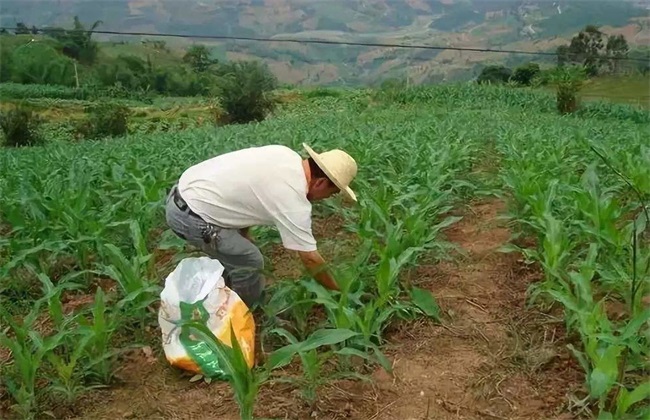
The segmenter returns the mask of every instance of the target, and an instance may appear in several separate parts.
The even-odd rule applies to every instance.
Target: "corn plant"
[[[397,303],[379,306],[375,300],[362,302],[362,297],[364,293],[360,291],[354,294],[341,293],[337,298],[321,285],[313,281],[307,281],[304,286],[315,296],[310,299],[319,304],[324,306],[328,316],[327,323],[339,329],[351,330],[359,334],[347,343],[348,347],[373,355],[372,361],[378,363],[387,371],[391,372],[392,366],[380,348],[383,341],[383,332],[392,320],[397,316],[407,319],[412,315],[412,307],[405,303]]]
[[[569,347],[585,371],[589,393],[586,399],[593,399],[597,400],[601,418],[610,418],[615,410],[617,418],[631,413],[627,412],[634,404],[650,397],[650,388],[645,384],[640,384],[630,392],[624,385],[628,353],[639,355],[643,354],[643,341],[639,331],[650,318],[650,309],[635,314],[619,328],[610,321],[604,308],[604,300],[594,301],[591,285],[596,269],[597,245],[592,244],[587,259],[583,262],[579,271],[569,273],[575,289],[571,291],[549,290],[550,295],[563,304],[567,310],[567,323],[570,329],[577,329],[581,336],[583,351],[579,350],[572,346]]]
[[[310,332],[310,315],[316,303],[309,299],[310,294],[302,282],[284,281],[275,284],[270,293],[270,299],[261,307],[269,320],[276,321],[278,317],[285,317],[290,318],[291,328],[295,330],[297,335],[300,340],[306,339]],[[266,335],[266,329],[263,329],[263,334]]]
[[[182,330],[182,334],[192,334],[204,341],[217,358],[225,373],[226,378],[231,385],[240,409],[240,419],[245,420],[253,419],[253,413],[256,399],[260,386],[270,378],[271,372],[289,364],[296,353],[305,353],[323,346],[334,345],[355,336],[354,332],[347,330],[337,329],[319,330],[315,332],[306,340],[302,342],[295,342],[274,351],[269,357],[261,368],[249,368],[234,330],[231,323],[230,328],[231,346],[226,345],[217,338],[205,324],[193,321],[180,321],[179,326]]]
[[[52,322],[54,330],[62,333],[57,352],[46,352],[45,358],[54,371],[54,375],[48,375],[51,383],[50,390],[67,404],[73,403],[79,395],[89,389],[83,383],[83,356],[89,337],[77,334],[75,327],[77,315],[65,315],[61,301],[63,290],[69,290],[80,289],[82,285],[72,282],[73,278],[84,276],[86,272],[73,273],[62,278],[56,286],[47,275],[41,272],[37,272],[34,266],[28,267],[33,271],[42,283],[43,294],[42,301],[47,302],[49,318]]]
[[[103,245],[102,253],[109,263],[100,267],[99,272],[117,281],[125,297],[122,303],[128,313],[137,314],[142,328],[144,326],[146,310],[156,299],[156,295],[160,290],[160,286],[154,283],[157,273],[153,262],[152,255],[147,248],[144,237],[137,222],[131,221],[129,225],[132,240],[136,255],[129,259],[116,245],[108,243]]]
[[[586,149],[596,151],[609,169],[613,169],[607,160],[586,142],[565,143],[558,147],[545,142],[531,143],[527,153],[516,147],[516,142],[509,138],[501,146],[507,165],[501,176],[510,193],[510,220],[525,228],[522,232],[537,236],[537,248],[527,249],[510,244],[504,249],[521,251],[528,260],[538,262],[544,273],[543,281],[531,286],[531,302],[543,296],[563,305],[568,332],[580,336],[581,347],[569,346],[585,371],[588,394],[579,404],[586,408],[594,404],[601,418],[631,415],[634,405],[646,397],[645,384],[631,384],[629,377],[633,371],[646,369],[642,361],[648,345],[643,332],[650,313],[642,308],[639,293],[646,289],[649,256],[644,245],[645,212],[636,210],[644,195],[632,187],[631,183],[614,170],[624,182],[601,172],[602,167],[584,158]],[[609,299],[623,299],[628,305],[630,313],[621,320],[611,320],[605,308]],[[634,190],[638,200],[622,199],[626,184]],[[630,222],[625,221],[630,214],[641,213]],[[557,167],[554,174],[549,165],[552,161]],[[629,247],[629,238],[633,238],[633,246]],[[558,154],[567,158],[560,160]],[[583,165],[585,170],[576,170]]]
[[[79,333],[84,341],[82,353],[84,360],[84,377],[88,382],[103,385],[109,385],[112,381],[115,369],[115,364],[120,351],[112,348],[111,341],[113,335],[122,324],[122,314],[128,307],[124,299],[118,302],[112,312],[107,309],[105,294],[101,288],[97,288],[91,312],[91,320],[84,316],[78,317]]]
[[[353,371],[345,371],[340,368],[331,373],[325,372],[324,366],[328,362],[336,355],[343,357],[352,356],[358,357],[364,360],[371,361],[371,357],[366,353],[360,351],[349,347],[344,347],[332,350],[320,351],[314,347],[306,350],[306,344],[302,344],[295,336],[285,329],[278,328],[268,332],[272,334],[277,334],[288,340],[290,346],[298,347],[302,346],[303,350],[298,352],[302,367],[302,375],[297,378],[287,377],[281,377],[273,380],[276,382],[286,382],[295,384],[300,391],[302,397],[310,406],[314,405],[317,399],[318,389],[333,380],[347,378],[371,380],[366,376]]]
[[[8,330],[0,333],[0,344],[12,352],[13,364],[4,375],[4,381],[10,394],[17,403],[12,407],[22,418],[33,418],[39,405],[36,393],[36,384],[47,356],[62,344],[68,331],[62,330],[52,335],[44,337],[34,328],[36,320],[39,314],[43,301],[39,300],[34,305],[31,310],[20,322],[16,322],[4,306],[0,305],[0,316],[3,322],[8,325]]]
[[[515,248],[542,268],[544,279],[530,289],[532,303],[546,298],[552,305],[562,305],[577,356],[583,358],[589,395],[584,405],[619,418],[640,413],[647,387],[634,379],[647,367],[648,333],[642,297],[648,293],[647,265],[650,260],[640,219],[634,228],[631,217],[650,196],[650,150],[647,112],[629,107],[605,104],[586,104],[573,115],[558,116],[556,95],[503,87],[451,86],[412,87],[372,102],[366,91],[323,97],[284,108],[261,124],[236,127],[194,128],[179,132],[137,133],[129,138],[71,144],[54,140],[39,148],[5,149],[0,156],[0,292],[3,314],[14,322],[2,335],[14,347],[15,363],[5,368],[19,409],[37,414],[43,392],[54,391],[70,400],[85,388],[111,384],[119,353],[112,343],[116,333],[137,343],[160,290],[160,277],[168,267],[155,266],[152,249],[166,246],[159,234],[164,228],[164,196],[188,165],[224,152],[268,142],[286,145],[299,152],[305,138],[318,149],[343,148],[359,162],[359,173],[354,182],[360,201],[355,205],[345,205],[336,198],[314,207],[316,218],[341,214],[347,230],[358,237],[357,247],[332,264],[341,292],[328,292],[313,281],[279,282],[266,310],[286,318],[285,330],[291,332],[290,351],[299,356],[307,375],[320,383],[329,380],[328,369],[336,360],[340,373],[347,372],[352,355],[391,369],[382,349],[387,327],[395,320],[425,315],[439,321],[441,312],[433,294],[404,274],[422,261],[448,257],[452,248],[441,233],[459,220],[450,214],[466,204],[462,200],[496,192],[508,203],[510,227],[521,237],[537,240],[530,249]],[[118,282],[117,296],[97,288],[92,308],[73,315],[58,315],[57,293],[38,290],[46,277],[52,292],[63,282],[87,288],[98,274]],[[349,329],[355,334],[333,346],[306,348],[293,345],[309,341],[319,329]],[[242,405],[249,406],[265,371],[259,368],[248,374],[242,369],[240,392]],[[30,313],[39,310],[68,333],[55,342],[56,335],[38,336]],[[631,194],[626,182],[590,155],[590,142],[605,152],[612,166],[623,169],[642,197]],[[610,300],[622,301],[628,309],[621,320],[606,316]],[[638,233],[636,253],[628,244],[634,230]],[[265,248],[279,237],[267,235],[259,243]],[[84,272],[71,281],[61,269]],[[42,390],[33,385],[42,378],[52,385]],[[305,398],[313,402],[316,388],[306,391]],[[325,320],[310,315],[324,307]],[[42,102],[43,106],[59,106],[55,101]],[[278,366],[271,378],[282,376]]]
[[[16,409],[25,416],[32,416],[37,408],[37,391],[34,384],[40,379],[46,379],[48,383],[47,390],[66,404],[71,404],[83,393],[102,385],[87,384],[87,379],[96,372],[97,364],[107,360],[114,352],[109,348],[108,337],[104,332],[104,341],[98,341],[98,335],[103,329],[99,316],[104,312],[103,299],[96,299],[92,310],[95,315],[94,328],[89,330],[82,314],[65,315],[61,301],[63,290],[79,290],[83,286],[72,280],[85,276],[86,272],[76,272],[65,276],[55,285],[48,276],[31,265],[26,266],[41,282],[43,295],[36,303],[28,315],[23,318],[22,324],[15,322],[13,317],[6,309],[2,308],[2,318],[9,326],[10,334],[4,333],[0,337],[2,344],[11,350],[14,357],[13,373],[7,375],[7,386],[17,404]],[[40,333],[34,326],[37,319],[46,314],[54,333]],[[104,376],[110,378],[112,365],[101,370]],[[48,308],[44,314],[41,309],[45,304]],[[97,296],[102,296],[100,288]]]

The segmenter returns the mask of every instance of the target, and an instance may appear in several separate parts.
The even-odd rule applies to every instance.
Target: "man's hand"
[[[321,255],[316,250],[311,252],[298,252],[301,260],[312,276],[323,286],[331,290],[340,290],[338,286],[334,280],[326,270],[325,267],[325,262]]]

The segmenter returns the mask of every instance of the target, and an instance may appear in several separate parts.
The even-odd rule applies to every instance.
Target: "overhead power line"
[[[308,44],[342,45],[353,46],[412,49],[435,50],[444,50],[512,54],[519,54],[557,57],[557,53],[552,52],[513,50],[508,50],[484,48],[440,46],[417,44],[400,44],[369,42],[340,41],[317,39],[264,38],[260,37],[235,36],[221,35],[207,35],[141,32],[128,32],[101,30],[83,31],[82,32],[111,35],[164,37],[212,39],[217,40],[245,41],[264,42],[276,42]],[[47,32],[68,32],[73,30],[61,28],[31,28],[30,31],[35,31],[40,33]],[[625,57],[609,57],[607,59],[627,61],[650,62],[650,59],[640,59]],[[19,28],[4,27],[0,27],[0,30],[9,30],[14,31]]]

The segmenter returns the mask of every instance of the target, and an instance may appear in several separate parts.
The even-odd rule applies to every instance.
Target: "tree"
[[[218,60],[214,60],[210,58],[210,50],[204,45],[192,45],[188,50],[184,56],[183,61],[187,63],[197,72],[203,72],[207,70],[211,65],[218,63]]]
[[[556,51],[557,61],[559,67],[569,64],[581,64],[586,70],[587,76],[595,76],[599,74],[603,65],[607,65],[611,71],[616,71],[621,58],[627,56],[628,48],[627,41],[623,35],[618,35],[610,37],[600,31],[598,27],[594,25],[587,25],[579,34],[573,37],[569,45],[559,46]]]
[[[539,64],[531,62],[520,66],[516,68],[510,80],[512,80],[521,85],[525,86],[529,86],[534,78],[539,74],[541,70]]]
[[[67,30],[60,28],[56,28],[44,31],[46,34],[60,42],[62,46],[62,50],[63,54],[84,64],[90,65],[95,62],[99,48],[97,43],[92,40],[92,33],[103,21],[98,21],[94,22],[90,29],[86,29],[77,16],[74,16],[73,30]]]
[[[10,51],[6,48],[0,48],[0,83],[10,82],[13,72],[12,68],[13,66],[13,56]]]
[[[226,113],[227,120],[232,123],[245,123],[262,120],[274,109],[276,102],[271,96],[272,91],[277,88],[277,79],[264,63],[255,61],[238,61],[227,63],[221,66],[219,70],[221,79],[218,85],[218,95],[222,106]]]
[[[588,75],[593,76],[597,75],[602,64],[601,53],[604,46],[603,38],[604,34],[594,25],[589,25],[583,30],[577,36],[573,37],[569,47],[569,57],[572,62],[579,62],[583,64],[586,70]]]
[[[627,42],[624,36],[620,34],[612,37],[609,37],[607,42],[606,49],[606,54],[609,59],[609,67],[611,72],[617,72],[620,67],[621,59],[627,57],[629,51],[629,47]]]
[[[632,71],[633,72],[637,72],[643,75],[646,75],[650,73],[650,47],[646,46],[641,46],[643,47],[638,47],[630,51],[628,55],[630,59],[632,59],[635,61],[623,61],[619,62],[619,66],[623,66]]]
[[[45,43],[37,42],[33,42],[25,45],[10,52],[8,63],[9,67],[8,74],[2,77],[9,76],[11,81],[18,83],[33,84],[51,84],[71,86],[75,84],[74,67],[73,60],[60,54],[54,47]]]
[[[512,75],[512,71],[508,68],[504,66],[500,65],[491,65],[485,67],[481,72],[477,79],[478,84],[489,83],[507,83]]]
[[[16,25],[15,34],[17,35],[21,35],[30,34],[30,31],[26,24],[25,24],[22,22],[18,22]]]
[[[567,45],[561,45],[556,48],[557,65],[558,67],[562,67],[567,64],[568,64],[570,60],[569,51],[569,46]]]

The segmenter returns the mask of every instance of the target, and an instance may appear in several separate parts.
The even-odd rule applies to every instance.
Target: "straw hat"
[[[353,201],[357,201],[356,195],[349,186],[350,182],[353,180],[357,173],[357,165],[354,159],[344,151],[336,149],[318,154],[306,144],[303,142],[303,146],[315,162],[323,171],[333,183]]]

